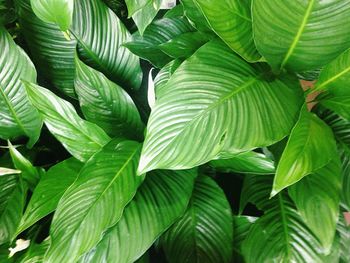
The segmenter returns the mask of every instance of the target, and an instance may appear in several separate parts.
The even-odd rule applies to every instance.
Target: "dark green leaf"
[[[184,13],[186,17],[190,20],[199,31],[205,32],[207,33],[211,31],[210,26],[201,10],[200,9],[195,2],[195,0],[181,0],[181,3],[184,9]]]
[[[242,256],[242,244],[246,238],[251,228],[254,223],[258,218],[249,216],[234,216],[233,221],[234,219],[234,241],[233,245],[234,249],[234,262],[244,262]]]
[[[41,243],[40,244],[32,243],[29,248],[22,260],[18,263],[43,263],[44,256],[50,244],[50,240],[48,238]]]

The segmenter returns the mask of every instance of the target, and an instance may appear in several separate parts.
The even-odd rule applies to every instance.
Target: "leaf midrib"
[[[286,243],[287,260],[291,259],[290,258],[291,253],[289,244],[290,244],[289,234],[289,230],[287,225],[288,223],[287,217],[283,201],[282,194],[278,194],[279,206],[280,206],[281,218],[283,229],[284,238]]]
[[[350,71],[350,66],[346,68],[337,74],[332,77],[328,79],[324,82],[317,86],[316,87],[313,91],[319,91],[323,89],[325,86],[325,89],[327,85],[333,82],[342,76]]]

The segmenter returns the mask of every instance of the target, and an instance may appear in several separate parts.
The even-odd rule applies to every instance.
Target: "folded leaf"
[[[28,144],[29,147],[33,146],[39,137],[42,124],[42,121],[36,109],[29,103],[27,95],[21,80],[36,82],[36,70],[29,58],[21,48],[16,45],[12,38],[0,24],[0,45],[2,48],[2,54],[0,58],[0,139],[13,139],[24,135],[30,138]]]
[[[141,173],[155,169],[182,169],[191,168],[207,162],[222,154],[229,155],[251,150],[255,148],[270,145],[288,135],[297,118],[303,100],[301,88],[293,77],[283,76],[279,79],[269,80],[264,80],[260,73],[236,55],[224,44],[217,40],[213,40],[202,47],[176,70],[162,91],[163,96],[158,96],[156,105],[153,109],[148,123],[146,137],[138,169]]]
[[[252,5],[253,27],[254,39],[258,50],[276,72],[284,68],[295,71],[303,71],[320,68],[331,61],[350,46],[350,29],[347,25],[350,20],[350,3],[342,0],[326,1],[322,1],[314,0],[306,1],[254,0]]]
[[[232,255],[233,231],[233,219],[230,206],[221,188],[208,176],[199,176],[196,181],[191,200],[186,212],[179,221],[174,224],[165,234],[161,239],[161,243],[164,249],[166,255],[169,262],[198,262],[213,263],[220,262],[224,263],[230,261]]]
[[[139,258],[155,241],[159,236],[175,222],[185,211],[191,196],[196,175],[196,170],[180,171],[172,171],[160,170],[149,173],[134,198],[126,208],[120,221],[106,232],[99,244],[79,261],[80,263],[87,262],[101,262],[105,260],[109,262],[133,262]]]
[[[55,210],[60,199],[69,186],[73,183],[77,176],[83,164],[73,158],[70,158],[51,167],[48,171],[42,178],[37,186],[34,190],[28,205],[19,225],[17,229],[16,234],[17,235],[25,230],[44,217],[48,215]]]
[[[80,118],[76,112],[72,104],[60,98],[50,91],[31,83],[24,83],[31,102],[36,107],[43,117],[45,123],[50,131],[74,157],[83,162],[87,161],[92,155],[103,147],[110,139],[101,128],[94,124]]]
[[[333,159],[337,154],[336,144],[331,129],[321,120],[316,116],[308,112],[304,106],[298,121],[292,131],[285,149],[278,164],[271,195],[273,196],[283,189],[297,182],[307,175],[323,167]]]
[[[67,190],[62,197],[56,210],[50,230],[51,244],[45,258],[44,262],[76,262],[81,255],[87,252],[96,245],[101,238],[104,231],[118,222],[123,212],[124,208],[130,201],[136,193],[137,188],[142,181],[143,177],[136,175],[136,170],[139,157],[140,146],[137,142],[115,139],[109,143],[99,152],[94,155],[83,167],[74,183]]]

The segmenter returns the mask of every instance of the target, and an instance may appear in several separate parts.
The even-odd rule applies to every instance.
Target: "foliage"
[[[348,262],[350,257],[350,229],[342,213],[350,210],[350,26],[350,0],[269,1],[259,0],[183,0],[179,1],[155,0],[0,0],[0,185],[0,261],[21,263],[170,262],[227,263],[232,262]],[[307,89],[300,84],[307,80],[312,87]]]

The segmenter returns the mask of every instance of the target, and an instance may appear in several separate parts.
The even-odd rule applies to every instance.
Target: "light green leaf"
[[[57,164],[49,169],[47,173],[42,178],[37,186],[34,190],[31,198],[25,212],[17,229],[16,234],[17,235],[25,230],[44,217],[48,215],[55,210],[60,199],[69,186],[73,183],[77,176],[83,164],[73,158],[71,158]]]
[[[218,186],[214,180],[207,176],[199,176],[196,181],[191,200],[186,212],[179,221],[174,224],[165,234],[161,239],[161,243],[164,249],[166,255],[169,262],[202,262],[204,263],[229,262],[232,256],[233,230],[233,219],[230,206],[222,189]]]
[[[50,239],[45,239],[44,241],[39,244],[33,243],[30,246],[28,250],[23,258],[20,262],[21,263],[43,263],[44,256],[50,244]]]
[[[36,70],[29,58],[21,48],[16,45],[12,38],[0,24],[0,45],[2,48],[2,54],[0,58],[0,139],[13,139],[24,135],[30,138],[27,146],[31,147],[35,144],[39,137],[42,124],[42,121],[36,109],[30,104],[24,87],[21,82],[21,80],[36,82]]]
[[[339,215],[339,206],[341,186],[341,179],[340,160],[335,159],[326,166],[309,175],[288,189],[289,193],[306,225],[312,230],[322,245],[325,254],[329,254],[331,251],[336,231],[336,227]]]
[[[327,108],[328,108],[334,111],[338,114],[347,119],[350,120],[350,95],[348,96],[339,96],[330,94],[324,98],[320,99],[320,104]]]
[[[166,86],[167,83],[172,75],[181,64],[183,60],[175,59],[164,66],[158,73],[154,80],[156,98],[162,96],[162,92]]]
[[[137,142],[115,139],[108,144],[99,152],[94,155],[84,166],[80,172],[77,179],[68,189],[64,194],[59,203],[54,216],[50,231],[51,241],[51,245],[45,258],[44,262],[56,263],[65,262],[65,263],[76,262],[80,256],[87,252],[97,244],[101,238],[104,231],[118,222],[123,212],[124,208],[130,201],[136,193],[137,188],[144,178],[136,175],[136,170],[139,157],[140,146]]]
[[[41,76],[50,84],[61,91],[68,96],[75,97],[74,84],[75,69],[74,58],[76,47],[76,40],[67,40],[62,33],[57,25],[44,22],[37,17],[36,17],[31,8],[29,0],[15,0],[16,9],[18,10],[20,27],[26,41],[31,52],[33,60]]]
[[[254,0],[252,5],[253,27],[254,39],[258,50],[276,72],[284,68],[295,71],[305,71],[319,68],[331,61],[350,46],[350,28],[347,23],[350,23],[350,2],[341,0],[327,1],[312,0],[306,1]]]
[[[232,172],[241,173],[265,174],[273,174],[275,170],[274,162],[269,158],[263,154],[252,151],[250,152],[242,153],[232,158],[228,159],[224,159],[214,160],[210,162],[211,166],[219,170],[227,170]]]
[[[156,169],[182,169],[191,168],[207,162],[223,154],[229,155],[247,151],[275,143],[290,133],[291,129],[297,118],[303,99],[302,91],[295,79],[290,76],[283,76],[279,79],[265,81],[260,72],[256,70],[236,55],[222,42],[215,40],[206,44],[178,68],[162,90],[162,96],[158,96],[156,105],[153,109],[148,123],[146,137],[140,161],[139,168],[140,173]]]
[[[11,241],[12,238],[20,221],[25,204],[27,189],[25,185],[20,179],[18,175],[7,175],[3,176],[0,176],[0,234],[0,245]]]
[[[20,170],[21,172],[21,177],[28,183],[31,188],[34,188],[37,184],[40,179],[40,174],[39,169],[33,166],[30,161],[23,156],[12,144],[8,141],[10,156],[11,154],[12,161],[16,169]]]
[[[11,168],[0,167],[0,177],[6,175],[16,174],[20,174],[21,172],[20,170],[10,169]]]
[[[74,0],[31,0],[31,5],[35,14],[43,21],[49,23],[54,23],[58,25],[62,31],[66,31],[69,29],[72,19],[73,14]]]
[[[178,219],[185,211],[190,199],[196,174],[196,170],[180,171],[159,170],[149,173],[134,198],[126,208],[120,221],[114,226],[108,230],[98,245],[89,253],[84,256],[80,262],[100,262],[104,261],[117,263],[122,262],[133,262],[139,258],[155,241],[158,237]]]
[[[30,83],[24,83],[31,102],[36,107],[43,117],[46,125],[50,131],[74,157],[83,162],[87,161],[92,155],[103,147],[110,139],[101,128],[94,124],[80,118],[76,112],[72,104],[60,98],[50,91],[46,89]]]
[[[76,71],[75,87],[79,100],[81,109],[87,120],[97,124],[97,125],[105,130],[111,136],[122,136],[134,138],[138,138],[142,137],[142,133],[144,126],[141,120],[137,109],[133,101],[130,97],[121,87],[107,79],[103,74],[87,66],[78,59],[76,59],[77,73]]]
[[[292,131],[285,149],[278,164],[271,195],[273,196],[283,189],[297,182],[307,175],[321,168],[337,155],[336,144],[331,129],[321,120],[316,116],[308,112],[304,106],[298,121]]]
[[[142,76],[139,59],[122,45],[130,39],[130,35],[126,28],[115,14],[100,0],[75,0],[74,13],[72,28],[72,32],[77,40],[79,55],[85,63],[95,68],[103,73],[110,79],[123,87],[136,90],[140,87]]]
[[[129,18],[139,10],[143,8],[148,4],[151,2],[153,2],[153,0],[125,0],[125,2],[127,6],[128,12],[128,16]]]
[[[252,62],[258,61],[261,57],[261,56],[256,49],[254,42],[252,29],[251,6],[251,0],[244,1],[236,0],[220,0],[216,1],[198,0],[194,0],[203,13],[212,29],[230,48],[236,52],[246,60]]]
[[[350,243],[350,227],[346,222],[343,215],[341,214],[338,222],[337,229],[338,233],[340,237],[340,256],[341,258],[340,263],[346,263],[350,261],[350,255],[349,251]]]

